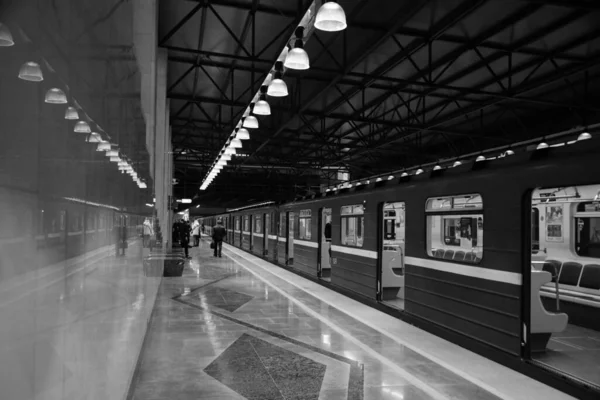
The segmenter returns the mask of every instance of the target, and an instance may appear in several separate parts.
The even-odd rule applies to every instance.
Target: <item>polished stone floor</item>
[[[200,247],[191,250],[192,260],[187,262],[183,277],[163,279],[135,378],[130,389],[130,398],[142,400],[173,399],[387,399],[468,399],[531,398],[533,392],[547,400],[571,398],[536,382],[511,375],[499,366],[490,380],[506,376],[514,382],[500,382],[496,385],[481,384],[457,369],[450,370],[431,358],[379,330],[376,324],[367,324],[353,318],[337,307],[310,293],[310,283],[294,275],[294,282],[283,279],[288,272],[276,267],[271,273],[265,270],[264,261],[225,245],[222,258],[213,258],[206,242],[202,242]],[[473,368],[487,368],[487,360],[478,358]],[[515,383],[522,385],[522,389],[511,394]],[[371,309],[370,314],[381,314],[381,320],[386,321],[382,314]],[[359,306],[352,304],[358,313],[362,312]]]

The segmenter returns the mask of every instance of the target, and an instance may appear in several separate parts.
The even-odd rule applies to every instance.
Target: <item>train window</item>
[[[455,262],[479,263],[483,256],[483,203],[480,194],[469,194],[471,195],[452,196],[428,199],[426,204],[427,220],[427,252],[429,256]]]
[[[279,235],[279,237],[283,237],[283,238],[287,237],[286,232],[286,213],[281,211],[280,216]]]
[[[593,202],[584,202],[578,204],[576,213],[575,224],[577,230],[575,244],[575,248],[576,252],[579,256],[588,257],[600,258],[600,201],[595,201]]]
[[[311,240],[311,209],[307,210],[301,210],[299,214],[299,234],[298,239],[306,239]]]
[[[341,244],[346,246],[359,247],[363,246],[364,239],[363,235],[364,231],[364,205],[351,205],[341,207]]]
[[[255,215],[254,218],[254,232],[259,234],[262,233],[262,220],[261,215]]]
[[[243,227],[243,231],[245,232],[249,232],[249,217],[250,216],[246,215],[244,217],[243,215],[244,222]]]
[[[235,230],[238,231],[240,230],[240,220],[239,216],[236,216],[235,219]]]

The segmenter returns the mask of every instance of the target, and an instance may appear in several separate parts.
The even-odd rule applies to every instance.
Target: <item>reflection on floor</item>
[[[558,334],[554,334],[548,344],[547,350],[544,354],[536,355],[534,359],[562,372],[564,372],[579,379],[587,381],[600,387],[600,332],[569,324],[566,330]]]
[[[390,300],[386,300],[382,302],[383,304],[402,310],[404,310],[404,303],[405,303],[404,299],[396,298],[397,299]]]
[[[155,400],[168,398],[179,399],[293,399],[297,400],[338,399],[462,399],[495,400],[499,397],[378,331],[374,327],[362,323],[329,304],[282,279],[263,271],[255,264],[246,261],[239,251],[225,246],[222,258],[211,258],[207,243],[203,242],[200,248],[195,248],[181,278],[165,278],[162,282],[137,375],[131,389],[133,399]],[[532,385],[523,385],[524,396],[514,396],[515,400],[529,399]],[[545,396],[546,400],[570,398],[560,395]]]

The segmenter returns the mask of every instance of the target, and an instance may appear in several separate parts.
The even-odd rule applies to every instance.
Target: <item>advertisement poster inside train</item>
[[[546,206],[546,240],[553,242],[563,242],[563,206]]]

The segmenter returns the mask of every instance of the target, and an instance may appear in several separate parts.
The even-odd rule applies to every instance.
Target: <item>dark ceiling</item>
[[[231,207],[266,200],[282,200],[318,191],[320,184],[335,183],[337,169],[346,169],[354,179],[543,136],[600,121],[600,100],[597,94],[600,81],[600,2],[567,0],[542,1],[524,0],[341,0],[348,22],[347,30],[337,33],[315,31],[305,45],[312,65],[308,71],[287,70],[284,78],[291,94],[284,98],[268,98],[273,115],[259,118],[260,126],[242,148],[243,157],[236,157],[197,200],[207,205]],[[206,173],[312,1],[232,0],[162,0],[160,5],[159,45],[169,50],[168,96],[170,105],[176,175],[175,196],[196,193]]]

